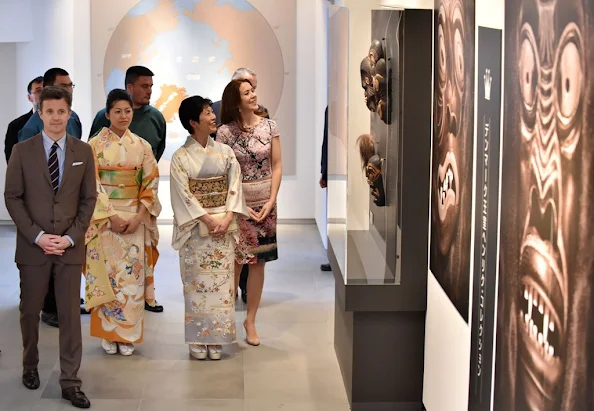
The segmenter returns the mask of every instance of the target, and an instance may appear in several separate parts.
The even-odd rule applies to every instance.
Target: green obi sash
[[[139,196],[142,179],[142,168],[138,169],[110,168],[99,168],[99,176],[101,184],[105,190],[110,199],[137,199]]]

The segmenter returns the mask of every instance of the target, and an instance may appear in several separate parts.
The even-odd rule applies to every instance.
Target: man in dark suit
[[[321,157],[321,177],[319,183],[321,188],[327,188],[327,180],[328,158],[328,141],[327,143],[328,137],[328,107],[326,107],[325,114],[325,119],[323,137],[323,141]]]
[[[90,408],[90,402],[80,389],[81,381],[77,376],[82,356],[82,342],[79,298],[81,282],[81,268],[85,261],[85,233],[90,223],[97,197],[96,187],[94,157],[89,145],[67,134],[66,129],[71,113],[72,96],[66,89],[47,86],[40,95],[39,113],[44,125],[41,133],[15,146],[7,167],[5,191],[5,204],[17,228],[17,240],[15,260],[19,269],[21,289],[20,320],[23,343],[23,370],[22,381],[27,389],[39,389],[38,361],[39,313],[49,286],[50,278],[54,278],[57,307],[60,320],[59,341],[62,397],[78,408]]]
[[[61,68],[51,68],[44,73],[43,83],[44,87],[55,86],[65,89],[72,94],[75,86],[70,77],[68,72]],[[18,133],[18,141],[21,142],[39,134],[42,130],[44,125],[38,112],[35,112],[23,127]],[[78,115],[72,110],[67,126],[67,133],[79,139],[82,137],[82,126]]]
[[[33,106],[31,110],[9,123],[6,134],[5,143],[5,150],[4,148],[7,163],[8,163],[13,147],[18,141],[18,133],[24,126],[37,109],[40,94],[43,88],[43,77],[39,76],[30,82],[27,87],[28,96],[27,97]]]
[[[66,90],[72,94],[75,86],[72,81],[68,72],[61,68],[56,67],[48,70],[43,74],[43,87],[55,86]],[[59,327],[59,322],[54,288],[54,280],[52,277],[41,313],[41,318],[44,323],[53,327]],[[18,141],[21,142],[40,134],[44,126],[38,111],[36,110],[27,122],[18,132]],[[82,127],[78,115],[73,111],[71,111],[66,130],[68,134],[79,139],[82,137]],[[81,306],[80,313],[88,313]]]
[[[328,158],[328,121],[328,107],[326,107],[325,114],[325,118],[324,129],[322,150],[321,161],[321,177],[319,182],[321,189],[327,188],[327,180]],[[320,269],[323,271],[331,271],[331,267],[329,263],[320,265]]]

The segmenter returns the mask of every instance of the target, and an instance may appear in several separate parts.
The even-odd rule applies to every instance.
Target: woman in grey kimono
[[[249,215],[242,192],[242,179],[239,165],[233,151],[229,146],[215,142],[209,135],[216,130],[216,118],[211,107],[212,101],[194,95],[184,100],[179,108],[179,117],[182,124],[190,134],[184,145],[175,152],[172,158],[170,172],[171,202],[174,213],[173,249],[179,250],[181,274],[184,288],[185,306],[185,340],[190,346],[190,354],[197,359],[221,359],[222,345],[235,343],[236,337],[234,299],[234,266],[235,238],[238,234],[235,214]]]

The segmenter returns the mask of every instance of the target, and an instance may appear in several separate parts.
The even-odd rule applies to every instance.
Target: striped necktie
[[[51,182],[54,193],[57,193],[59,186],[59,166],[57,153],[58,145],[55,141],[53,145],[52,145],[48,161],[48,164]]]

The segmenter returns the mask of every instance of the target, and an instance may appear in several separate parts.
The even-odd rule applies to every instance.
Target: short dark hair
[[[192,96],[184,99],[180,105],[179,110],[179,117],[180,121],[185,129],[191,134],[195,133],[190,123],[191,120],[198,122],[201,114],[203,110],[207,107],[209,107],[213,104],[211,100],[200,96]]]
[[[44,79],[42,76],[39,76],[29,82],[27,88],[28,93],[31,94],[33,84],[38,83],[42,83],[43,85]]]
[[[128,68],[126,72],[125,81],[125,87],[129,84],[134,84],[139,77],[144,76],[154,76],[154,74],[151,70],[146,67],[142,66],[133,66]]]
[[[72,103],[72,94],[67,90],[59,87],[49,86],[44,88],[40,96],[40,100],[39,105],[41,111],[44,103],[43,102],[47,100],[59,100],[64,99],[67,104],[69,109],[71,109]]]
[[[133,103],[129,93],[122,89],[114,89],[109,92],[107,97],[106,106],[106,111],[109,112],[116,102],[121,101],[125,101],[129,102],[130,106],[133,107]]]
[[[48,70],[44,73],[43,79],[43,83],[44,87],[51,86],[55,85],[56,77],[59,76],[69,76],[69,73],[65,70],[61,68],[52,68]]]

